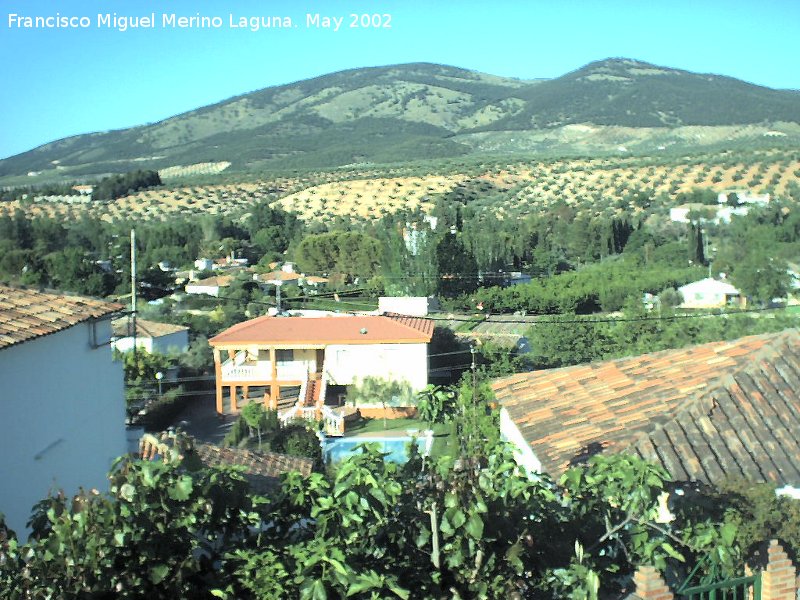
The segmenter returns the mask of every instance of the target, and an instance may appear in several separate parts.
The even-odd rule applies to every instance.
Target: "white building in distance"
[[[135,342],[137,348],[143,349],[150,353],[157,352],[162,354],[187,352],[189,343],[188,334],[188,327],[139,319],[137,318]],[[125,317],[112,321],[113,335],[111,343],[112,348],[120,352],[126,352],[132,350],[134,345],[133,324],[132,319]]]

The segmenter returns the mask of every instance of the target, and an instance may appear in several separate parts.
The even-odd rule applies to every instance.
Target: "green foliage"
[[[297,247],[295,255],[297,261],[303,270],[310,273],[342,274],[352,279],[358,277],[367,279],[377,274],[379,269],[380,243],[374,238],[358,232],[332,232],[306,236]]]
[[[126,384],[131,385],[144,384],[149,386],[157,384],[156,373],[160,372],[164,373],[176,364],[176,360],[174,356],[169,356],[156,352],[151,353],[139,347],[136,352],[117,353],[116,358],[121,358],[123,362],[124,375]]]
[[[131,194],[141,189],[160,186],[162,183],[157,171],[147,170],[139,170],[120,175],[113,175],[103,179],[95,185],[91,195],[94,200],[112,200],[127,195]]]
[[[674,288],[671,287],[664,290],[658,294],[659,301],[662,307],[667,308],[674,308],[680,306],[683,302],[683,295]]]
[[[407,381],[381,378],[381,377],[368,376],[363,378],[356,384],[348,388],[346,401],[354,406],[382,404],[386,406],[414,406],[415,398],[410,385]]]
[[[108,172],[113,169],[137,169],[145,155],[151,168],[236,158],[235,168],[264,172],[279,169],[314,169],[364,162],[391,163],[484,154],[454,140],[454,133],[477,132],[526,141],[510,146],[530,152],[530,136],[520,136],[517,131],[538,131],[541,136],[551,127],[591,122],[597,126],[665,128],[683,125],[734,125],[800,121],[796,96],[790,91],[765,89],[729,78],[698,75],[642,63],[613,59],[594,63],[554,79],[527,83],[440,65],[414,64],[362,69],[330,74],[314,79],[266,89],[177,116],[166,123],[149,125],[145,137],[139,127],[72,137],[69,141],[0,161],[0,176],[24,175],[30,171],[53,171],[51,162],[58,159],[71,177]],[[586,139],[557,143],[551,135],[537,146],[538,152],[586,153]],[[676,136],[671,152],[696,151],[699,139],[682,140]],[[749,147],[758,144],[781,145],[780,139],[759,137],[747,139]],[[617,128],[600,148],[608,152],[620,144]],[[631,69],[658,69],[659,76],[632,76]],[[637,135],[633,146],[655,147]],[[325,119],[319,112],[336,110],[337,119]],[[492,112],[491,120],[479,117]]]
[[[262,440],[262,430],[271,431],[278,429],[277,411],[266,411],[262,403],[254,401],[245,405],[241,411],[239,420],[245,423],[250,430],[250,434],[252,437],[252,431],[256,430],[258,438],[258,447],[261,448]]]
[[[38,503],[32,518],[33,533],[24,548],[10,549],[0,561],[0,581],[11,583],[0,590],[1,598],[55,597],[62,598],[100,597],[139,598],[144,596],[165,597],[203,597],[222,575],[216,565],[230,544],[249,535],[250,527],[258,523],[254,499],[247,495],[247,483],[235,470],[194,470],[185,462],[178,465],[127,459],[118,462],[112,470],[110,494],[100,494],[96,490],[82,491],[71,500],[59,493]]]
[[[440,276],[438,292],[441,296],[450,297],[474,291],[477,287],[478,267],[474,257],[465,247],[457,234],[445,234],[441,239],[436,248],[436,260],[437,270]]]
[[[732,275],[732,281],[743,293],[759,303],[764,304],[768,303],[773,299],[784,299],[790,289],[791,276],[788,272],[788,266],[786,261],[774,257],[766,252],[755,250],[750,253],[737,264]]]
[[[736,527],[731,524],[722,524],[714,518],[714,514],[684,500],[685,496],[671,494],[668,488],[669,476],[662,467],[649,464],[638,457],[621,455],[609,456],[596,455],[590,459],[588,466],[568,470],[561,478],[568,504],[570,532],[591,555],[590,563],[596,571],[618,576],[621,568],[628,569],[643,564],[653,565],[663,572],[669,563],[671,569],[685,577],[689,567],[702,559],[702,573],[712,573],[718,577],[730,577],[742,566],[743,556],[742,547],[736,544]],[[580,529],[571,530],[579,522]]]
[[[544,475],[530,477],[520,472],[509,449],[483,427],[498,428],[484,383],[475,391],[466,383],[460,388],[454,417],[466,441],[457,457],[423,460],[414,449],[405,466],[385,461],[377,449],[368,445],[326,475],[289,473],[269,499],[247,494],[247,484],[237,469],[202,469],[190,448],[179,445],[164,453],[166,462],[119,461],[111,475],[111,493],[81,492],[71,501],[58,494],[39,503],[32,518],[33,535],[25,546],[0,533],[0,598],[53,597],[154,597],[301,598],[590,598],[620,594],[638,564],[649,563],[680,576],[702,556],[705,572],[728,573],[741,565],[743,543],[779,524],[781,506],[765,495],[729,496],[726,504],[699,502],[695,494],[665,495],[673,488],[662,469],[630,456],[593,457],[588,465],[569,469],[557,486]],[[752,509],[764,517],[744,533]]]
[[[606,321],[576,316],[570,317],[550,317],[530,328],[526,334],[532,351],[528,356],[535,368],[556,368],[570,365],[683,347],[715,341],[730,340],[745,336],[779,331],[797,325],[796,318],[789,314],[776,313],[762,316],[746,314],[731,314],[723,317],[711,315],[694,315],[688,318],[683,318],[670,312],[668,307],[662,306],[660,316],[653,312],[646,312],[640,303],[629,302],[619,321]]]
[[[252,207],[249,218],[246,223],[251,243],[251,252],[261,260],[272,261],[281,259],[292,241],[302,231],[302,224],[295,216],[270,206],[269,202],[261,201]]]
[[[269,442],[272,451],[294,456],[312,458],[316,467],[322,468],[322,458],[320,442],[315,429],[304,423],[291,423],[275,430]]]
[[[223,445],[232,447],[257,445],[258,450],[265,450],[295,456],[311,458],[317,468],[322,468],[322,457],[320,444],[314,427],[308,427],[305,423],[297,422],[282,425],[278,419],[276,411],[266,410],[260,402],[250,402],[243,408],[239,417],[231,426],[223,441]]]
[[[428,296],[434,294],[438,288],[439,275],[435,258],[435,252],[438,238],[422,214],[407,214],[401,213],[392,217],[384,217],[377,229],[377,234],[382,242],[383,250],[381,261],[381,273],[386,294],[392,296]]]
[[[744,480],[730,480],[709,494],[710,503],[716,506],[723,517],[726,524],[736,529],[736,544],[749,555],[768,539],[779,539],[794,556],[800,555],[800,506],[796,500],[789,497],[776,495],[775,486],[768,484],[757,484]]]
[[[587,266],[575,272],[563,273],[547,279],[505,288],[495,287],[478,289],[473,295],[459,299],[459,304],[468,311],[473,309],[479,301],[487,311],[498,312],[524,311],[533,314],[588,313],[619,310],[629,298],[641,298],[645,292],[657,293],[666,287],[677,287],[702,276],[702,269],[657,269],[640,267],[629,260],[603,262]]]
[[[429,423],[445,423],[450,421],[453,417],[457,409],[457,391],[451,387],[429,385],[418,394],[417,407],[417,416],[422,420]]]
[[[713,189],[694,187],[688,192],[681,192],[676,195],[675,200],[677,204],[700,204],[714,206],[718,204],[717,194]]]

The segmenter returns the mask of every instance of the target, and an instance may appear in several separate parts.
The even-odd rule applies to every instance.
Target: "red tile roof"
[[[184,331],[188,331],[188,327],[183,326],[157,322],[141,319],[136,319],[136,326],[137,337],[148,338],[156,338],[167,335]],[[126,318],[115,319],[112,323],[113,334],[117,337],[124,337],[131,336],[133,332],[133,326],[132,319]]]
[[[391,316],[339,316],[317,317],[280,317],[264,316],[238,324],[226,330],[209,340],[211,346],[220,346],[242,344],[267,344],[298,345],[317,344],[322,345],[341,344],[414,343],[429,343],[433,332],[433,322],[426,319],[393,315]]]
[[[313,459],[271,452],[257,451],[244,448],[226,448],[201,442],[181,432],[168,431],[157,435],[145,434],[140,441],[139,456],[146,460],[172,460],[170,452],[174,450],[188,468],[209,467],[240,466],[245,467],[244,474],[254,492],[261,493],[271,491],[280,485],[280,475],[295,471],[306,477],[313,471]]]
[[[492,385],[497,396],[548,473],[559,474],[570,464],[585,459],[600,450],[629,451],[664,465],[676,480],[691,479],[714,483],[735,475],[753,480],[800,485],[800,442],[796,433],[800,430],[800,333],[795,329],[774,333],[609,361],[518,375],[498,380]]]
[[[226,287],[230,285],[233,278],[232,276],[216,276],[188,283],[187,286],[219,287]]]
[[[301,275],[293,272],[285,272],[280,270],[276,270],[267,273],[259,274],[256,277],[257,281],[264,282],[279,281],[284,282],[300,280]]]
[[[246,467],[245,475],[254,491],[258,493],[264,493],[272,490],[279,486],[281,474],[295,471],[299,472],[304,476],[308,476],[312,471],[314,461],[308,458],[292,456],[271,452],[256,451],[242,448],[225,448],[205,443],[195,442],[192,448],[204,465],[214,467],[236,465]]]
[[[89,320],[102,318],[125,309],[123,305],[85,297],[69,295],[52,291],[43,291],[0,285],[0,349],[42,336],[52,334]]]

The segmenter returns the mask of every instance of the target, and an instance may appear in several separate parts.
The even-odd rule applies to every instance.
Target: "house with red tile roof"
[[[253,277],[254,281],[262,284],[274,286],[291,285],[298,285],[302,277],[301,275],[293,272],[289,272],[281,270],[275,270],[268,273],[256,274]]]
[[[325,316],[264,316],[235,325],[209,340],[214,352],[216,373],[217,411],[221,414],[237,413],[244,403],[262,400],[268,409],[278,410],[284,415],[309,413],[319,418],[325,408],[339,407],[348,388],[368,376],[407,382],[413,391],[424,389],[428,381],[428,363],[427,346],[433,334],[433,322],[428,319],[398,315],[329,315]],[[362,407],[362,413],[371,407]]]
[[[134,345],[151,353],[155,352],[166,354],[173,352],[186,352],[189,346],[188,327],[140,319],[136,319],[136,329],[134,337],[133,320],[127,317],[123,317],[112,322],[113,333],[111,343],[112,348],[120,352],[126,352],[132,350]]]
[[[0,455],[0,512],[5,513],[8,525],[24,538],[25,526],[34,505],[52,490],[62,489],[69,495],[76,493],[79,487],[101,489],[107,487],[107,473],[114,459],[127,451],[123,370],[122,363],[113,361],[109,345],[111,334],[111,318],[124,309],[122,305],[79,296],[0,285],[0,406],[2,410],[3,440]]]
[[[146,434],[139,440],[139,456],[146,460],[160,460],[168,462],[176,458],[192,469],[203,467],[217,468],[231,466],[244,467],[243,475],[248,481],[253,492],[262,494],[274,491],[280,487],[281,475],[295,471],[306,477],[311,474],[314,464],[313,459],[265,451],[258,451],[245,448],[227,448],[201,442],[181,432],[163,432],[159,435]]]
[[[230,286],[233,276],[216,276],[189,283],[185,287],[186,294],[203,294],[218,297],[222,289]]]
[[[733,477],[800,488],[800,346],[800,331],[791,330],[646,354],[639,356],[510,376],[494,381],[493,388],[501,407],[501,427],[504,437],[517,447],[517,461],[528,470],[558,476],[571,465],[584,461],[598,452],[628,452],[662,465],[676,481],[698,481],[713,485]]]

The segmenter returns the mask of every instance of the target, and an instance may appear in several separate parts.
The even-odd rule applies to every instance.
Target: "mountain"
[[[491,130],[550,128],[568,124],[590,123],[596,125],[635,127],[720,126],[780,121],[800,122],[800,95],[793,92],[769,89],[724,76],[692,73],[628,59],[609,59],[592,63],[558,78],[519,91],[517,96],[525,102],[525,109],[492,124]]]
[[[556,79],[529,81],[505,78],[448,66],[420,63],[349,70],[245,94],[155,123],[128,129],[69,137],[0,161],[0,178],[33,172],[54,173],[74,177],[202,162],[230,161],[236,170],[267,168],[322,168],[362,162],[390,162],[455,156],[501,148],[511,151],[575,146],[576,131],[590,132],[596,144],[612,147],[651,128],[663,137],[687,127],[756,126],[754,136],[768,131],[772,123],[800,123],[800,93],[769,89],[722,76],[692,73],[628,59],[596,61]],[[615,128],[614,136],[597,136],[598,128]]]

